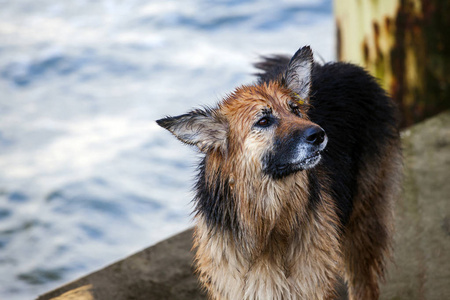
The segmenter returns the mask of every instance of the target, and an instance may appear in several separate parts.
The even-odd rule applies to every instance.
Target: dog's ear
[[[286,72],[284,76],[284,80],[287,87],[297,94],[301,101],[307,102],[309,100],[311,85],[311,75],[313,63],[313,54],[311,49],[309,46],[305,46],[297,51],[291,59],[288,65]]]
[[[202,153],[215,148],[225,149],[227,134],[227,123],[224,117],[219,114],[216,110],[206,109],[200,110],[200,109],[175,117],[167,117],[156,121],[158,125],[168,130],[173,134],[181,141],[187,144],[197,146]]]

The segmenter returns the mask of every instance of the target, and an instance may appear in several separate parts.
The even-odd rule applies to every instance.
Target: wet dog
[[[280,56],[266,57],[255,66],[261,70],[256,84],[239,87],[214,108],[198,109],[176,117],[167,117],[156,121],[183,142],[195,146],[204,154],[197,177],[195,203],[195,233],[196,267],[201,282],[211,299],[331,299],[335,297],[335,288],[338,278],[343,278],[347,284],[350,299],[377,299],[379,295],[379,281],[383,278],[386,262],[390,256],[392,235],[392,204],[398,192],[401,158],[395,106],[373,77],[357,66],[343,63],[316,64],[310,47],[303,47],[291,58]]]

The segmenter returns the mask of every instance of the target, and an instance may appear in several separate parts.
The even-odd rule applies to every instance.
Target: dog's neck
[[[207,226],[217,232],[231,232],[234,239],[238,245],[246,245],[243,251],[247,252],[251,257],[269,250],[275,245],[277,249],[281,251],[311,223],[313,217],[310,198],[317,198],[321,195],[311,195],[311,186],[319,184],[315,180],[314,171],[303,171],[292,174],[280,180],[275,180],[259,172],[243,172],[239,173],[235,170],[245,170],[245,168],[234,168],[230,173],[229,166],[219,166],[209,165],[206,158],[201,165],[197,185],[197,192],[196,205],[197,215],[202,217],[206,222]]]

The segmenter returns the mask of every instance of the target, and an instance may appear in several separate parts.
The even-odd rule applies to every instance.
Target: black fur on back
[[[258,73],[254,74],[258,77],[258,83],[260,84],[266,82],[280,80],[282,74],[284,74],[290,59],[289,57],[281,55],[273,55],[271,56],[263,56],[262,58],[263,60],[254,64],[255,67],[263,72]]]
[[[356,191],[358,171],[361,163],[365,160],[377,157],[385,144],[398,137],[398,117],[396,109],[386,94],[373,77],[360,67],[345,63],[330,63],[323,65],[315,64],[312,73],[312,88],[310,101],[309,118],[324,129],[329,139],[320,164],[315,168],[320,168],[332,179],[329,187],[338,206],[340,219],[343,225],[347,223],[353,206],[353,197]],[[263,71],[257,74],[258,78],[258,83],[262,83],[280,79],[285,70],[290,59],[286,56],[277,55],[264,58],[254,66]],[[310,175],[310,195],[315,195],[320,185],[317,176]]]

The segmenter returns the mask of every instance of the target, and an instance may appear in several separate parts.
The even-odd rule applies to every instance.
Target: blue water
[[[0,299],[31,299],[42,293],[140,250],[190,226],[191,190],[198,154],[189,147],[184,146],[155,124],[154,120],[169,114],[180,114],[193,107],[215,103],[235,86],[253,81],[251,64],[260,54],[281,53],[294,53],[300,46],[308,44],[325,60],[334,60],[334,25],[331,0],[274,1],[140,0],[80,0],[62,1],[40,0],[0,0]]]

